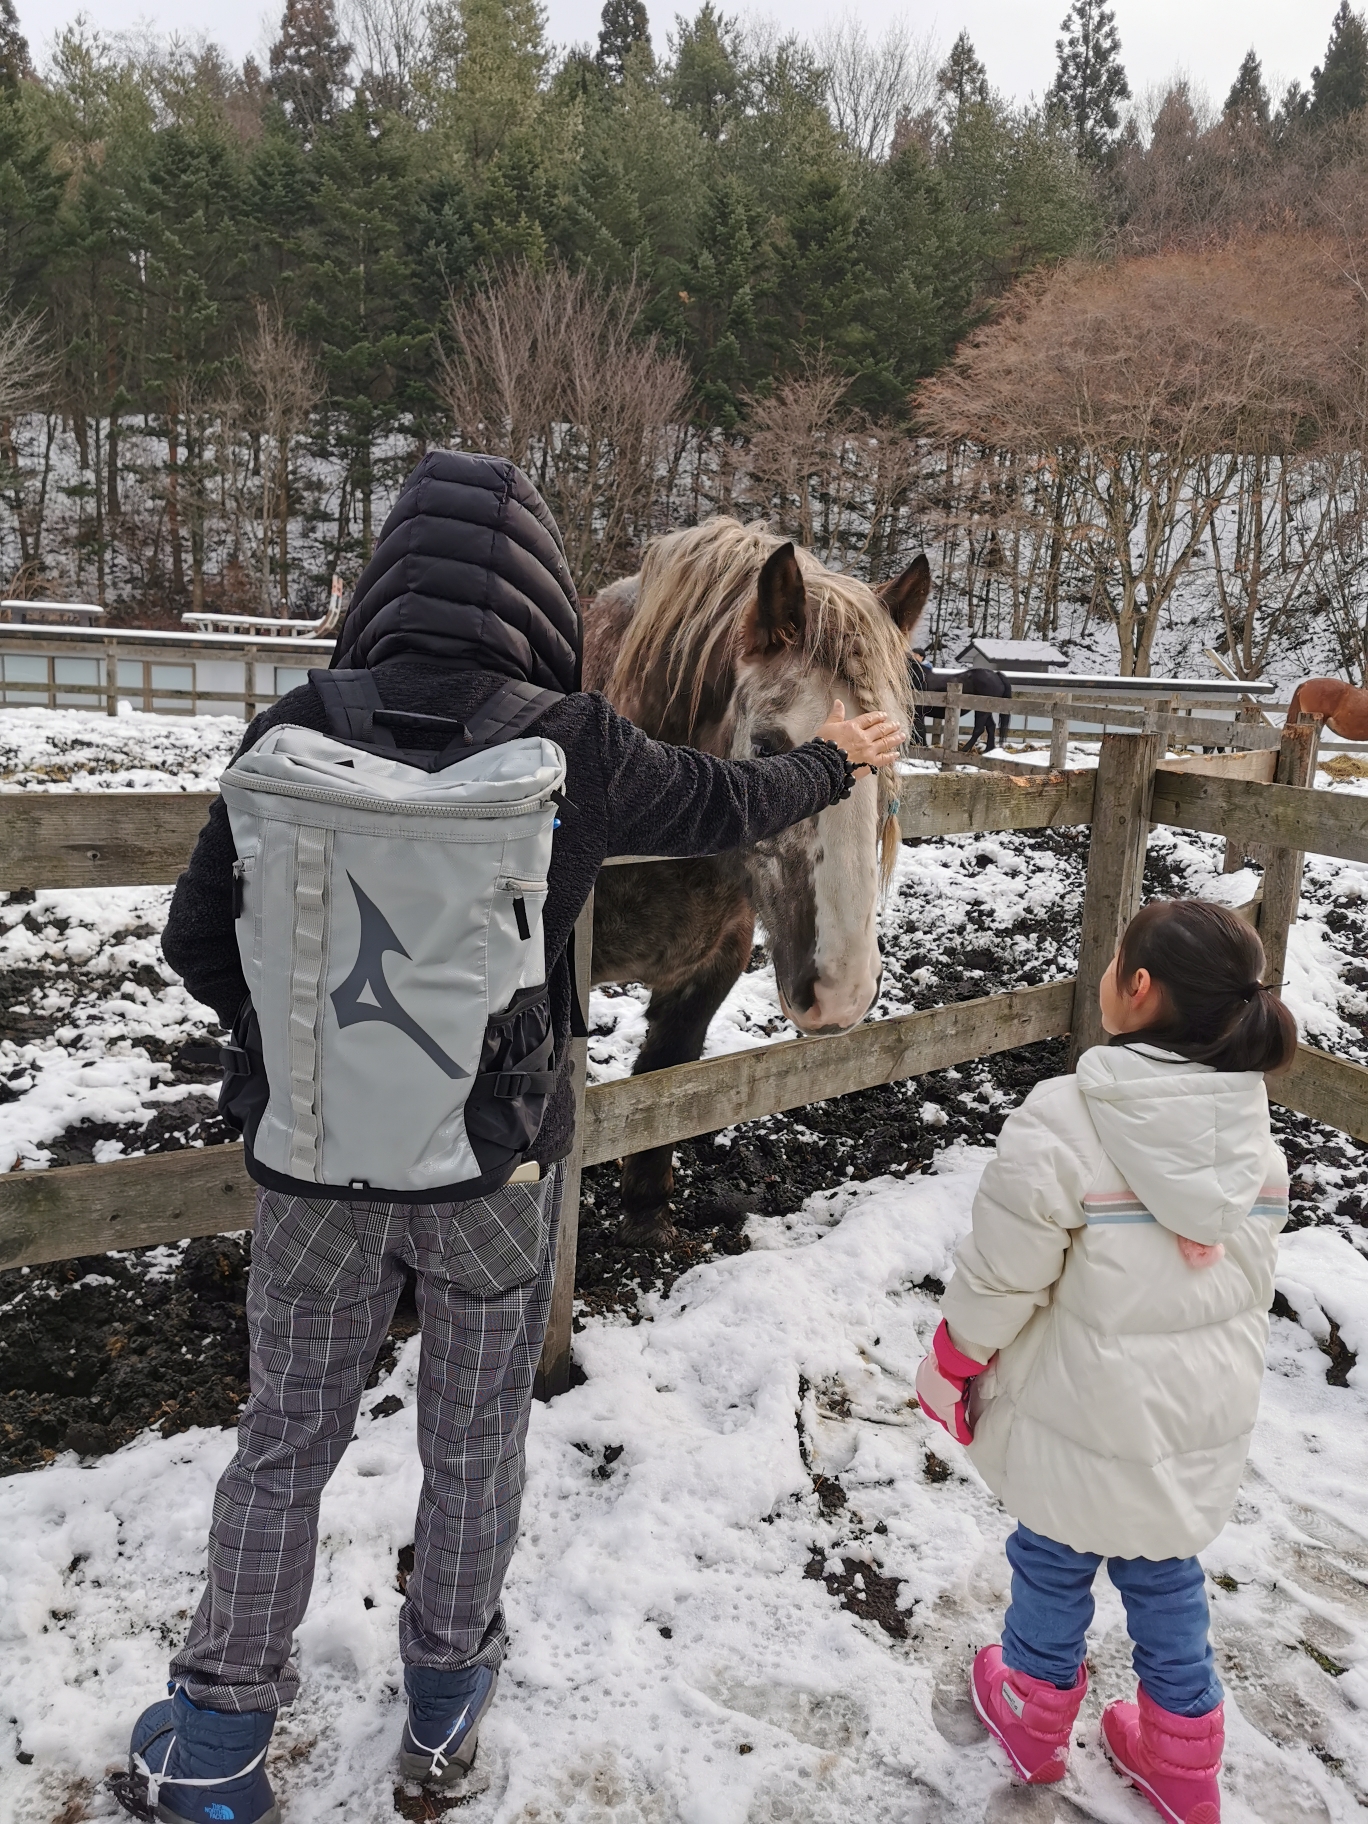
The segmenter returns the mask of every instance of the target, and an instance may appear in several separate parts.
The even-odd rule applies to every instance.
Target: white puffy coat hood
[[[1248,1218],[1264,1182],[1271,1131],[1268,1102],[1262,1075],[1256,1072],[1222,1072],[1143,1046],[1097,1046],[1080,1057],[1076,1078],[1103,1149],[1143,1206],[1171,1232],[1208,1245],[1220,1240]]]

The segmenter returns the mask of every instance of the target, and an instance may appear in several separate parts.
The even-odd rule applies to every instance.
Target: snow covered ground
[[[974,1646],[997,1636],[1007,1575],[1000,1544],[1010,1525],[955,1447],[910,1404],[912,1372],[935,1324],[935,1296],[967,1217],[984,1150],[949,1145],[927,1175],[877,1177],[810,1196],[795,1214],[747,1219],[749,1251],[699,1265],[630,1314],[590,1317],[575,1343],[586,1381],[533,1416],[524,1529],[507,1594],[514,1644],[465,1816],[475,1824],[796,1824],[1097,1819],[1139,1824],[1146,1813],[1103,1764],[1094,1736],[1100,1703],[1130,1689],[1120,1606],[1103,1578],[1092,1648],[1095,1680],[1069,1779],[1059,1792],[1015,1790],[964,1705],[963,1676]],[[1338,1223],[1285,1236],[1264,1406],[1239,1509],[1205,1559],[1230,1707],[1229,1820],[1305,1824],[1362,1816],[1368,1787],[1368,1261],[1343,1161],[1313,1143],[1302,1152],[1299,1207]],[[112,1814],[98,1780],[125,1745],[130,1717],[152,1698],[196,1600],[213,1482],[233,1448],[230,1431],[199,1428],[168,1439],[151,1432],[94,1461],[63,1452],[44,1470],[0,1482],[0,1824],[50,1824]],[[159,961],[166,888],[50,893],[1,905],[0,1155],[32,1167],[214,1137],[207,1088],[175,1065],[179,1043],[212,1024]],[[318,1580],[299,1642],[305,1692],[278,1728],[271,1769],[290,1820],[432,1818],[415,1793],[395,1792],[392,1759],[401,1714],[395,1645],[398,1553],[409,1541],[417,1488],[413,1405],[416,1341],[365,1399],[357,1440],[325,1498]],[[928,1005],[981,974],[983,992],[1071,973],[1083,849],[1077,836],[1049,833],[951,838],[904,849],[884,925],[888,963],[881,1013]],[[205,790],[241,733],[233,722],[28,711],[0,715],[0,789],[101,789],[112,783]],[[1308,1036],[1345,1056],[1368,1057],[1363,933],[1368,869],[1315,860],[1291,951],[1288,996]],[[1243,901],[1256,876],[1221,876],[1214,840],[1160,829],[1150,843],[1151,884]],[[709,1037],[710,1053],[785,1037],[769,970],[758,965],[738,983]],[[633,989],[595,993],[591,1053],[599,1079],[627,1071],[643,1026],[643,998]]]
[[[694,1269],[639,1324],[595,1322],[577,1339],[586,1382],[533,1415],[524,1526],[506,1596],[514,1643],[464,1818],[495,1824],[818,1824],[1092,1818],[1136,1824],[1147,1814],[1104,1764],[1094,1736],[1100,1703],[1131,1688],[1120,1603],[1103,1579],[1090,1652],[1095,1678],[1069,1777],[1057,1794],[1016,1790],[964,1704],[963,1677],[973,1648],[997,1635],[1006,1585],[1005,1518],[962,1454],[911,1405],[912,1373],[936,1323],[935,1282],[945,1277],[986,1153],[960,1149],[911,1182],[883,1179],[812,1198],[796,1217],[750,1220],[751,1252]],[[1368,1263],[1337,1233],[1308,1229],[1285,1239],[1280,1287],[1302,1323],[1275,1316],[1263,1411],[1236,1517],[1206,1556],[1220,1662],[1229,1693],[1228,1820],[1307,1824],[1360,1817],[1368,1795],[1368,1366],[1331,1387],[1310,1324],[1368,1351]],[[112,1815],[98,1783],[140,1705],[152,1700],[197,1595],[213,1484],[232,1447],[231,1433],[202,1429],[168,1441],[149,1435],[86,1467],[68,1455],[45,1471],[0,1482],[4,1585],[0,1587],[0,1816],[30,1824]],[[393,1758],[401,1716],[395,1645],[397,1553],[408,1542],[419,1480],[413,1439],[416,1339],[365,1404],[397,1396],[403,1408],[368,1418],[324,1499],[319,1576],[298,1644],[305,1689],[278,1729],[270,1768],[290,1820],[387,1820],[396,1810]]]

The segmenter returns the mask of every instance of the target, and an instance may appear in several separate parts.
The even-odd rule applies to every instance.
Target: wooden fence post
[[[1280,987],[1284,980],[1289,931],[1297,916],[1304,859],[1303,852],[1279,848],[1266,851],[1259,928],[1266,955],[1265,983]],[[1274,782],[1287,785],[1309,787],[1314,781],[1320,728],[1316,719],[1303,715],[1296,725],[1283,731]]]
[[[535,1390],[537,1397],[548,1400],[569,1387],[584,1128],[584,1105],[587,1070],[587,1039],[569,1040],[574,1108],[575,1134],[574,1148],[565,1163],[552,1300]],[[592,890],[575,925],[574,957],[579,998],[587,1017],[591,975],[594,895]]]
[[[1081,1052],[1104,1039],[1097,1002],[1098,985],[1116,950],[1122,932],[1141,904],[1144,866],[1155,771],[1161,744],[1160,734],[1152,728],[1139,733],[1103,733],[1100,747],[1085,889],[1068,1067],[1072,1070]]]
[[[1064,771],[1067,765],[1068,730],[1069,723],[1067,711],[1061,712],[1057,709],[1051,718],[1051,729],[1049,767],[1051,771]]]
[[[942,770],[952,770],[957,762],[961,709],[962,685],[951,682],[946,689],[944,717],[942,726],[941,763]]]
[[[1229,837],[1225,839],[1222,873],[1229,874],[1241,871],[1253,857],[1247,856],[1245,848],[1239,839]],[[1235,724],[1256,722],[1261,719],[1261,713],[1251,705],[1243,704],[1236,709]]]

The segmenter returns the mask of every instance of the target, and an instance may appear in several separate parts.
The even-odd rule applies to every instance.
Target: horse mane
[[[624,708],[650,694],[646,682],[654,677],[662,687],[655,700],[682,717],[689,735],[698,725],[706,694],[715,695],[720,687],[728,698],[739,639],[763,563],[786,541],[757,523],[745,525],[730,516],[718,516],[697,526],[664,535],[648,544],[640,573],[636,609],[626,629],[609,684],[609,699]],[[857,701],[847,709],[852,714],[884,708],[907,720],[909,690],[904,639],[868,584],[826,568],[810,551],[799,548],[796,552],[807,595],[802,637],[793,651],[811,667],[830,670],[848,681]]]

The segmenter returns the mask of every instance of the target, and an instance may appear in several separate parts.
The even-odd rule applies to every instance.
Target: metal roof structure
[[[1067,665],[1068,658],[1048,642],[1036,640],[1010,640],[982,637],[973,640],[955,655],[960,663],[977,661],[995,668],[1013,667],[1030,670]]]

